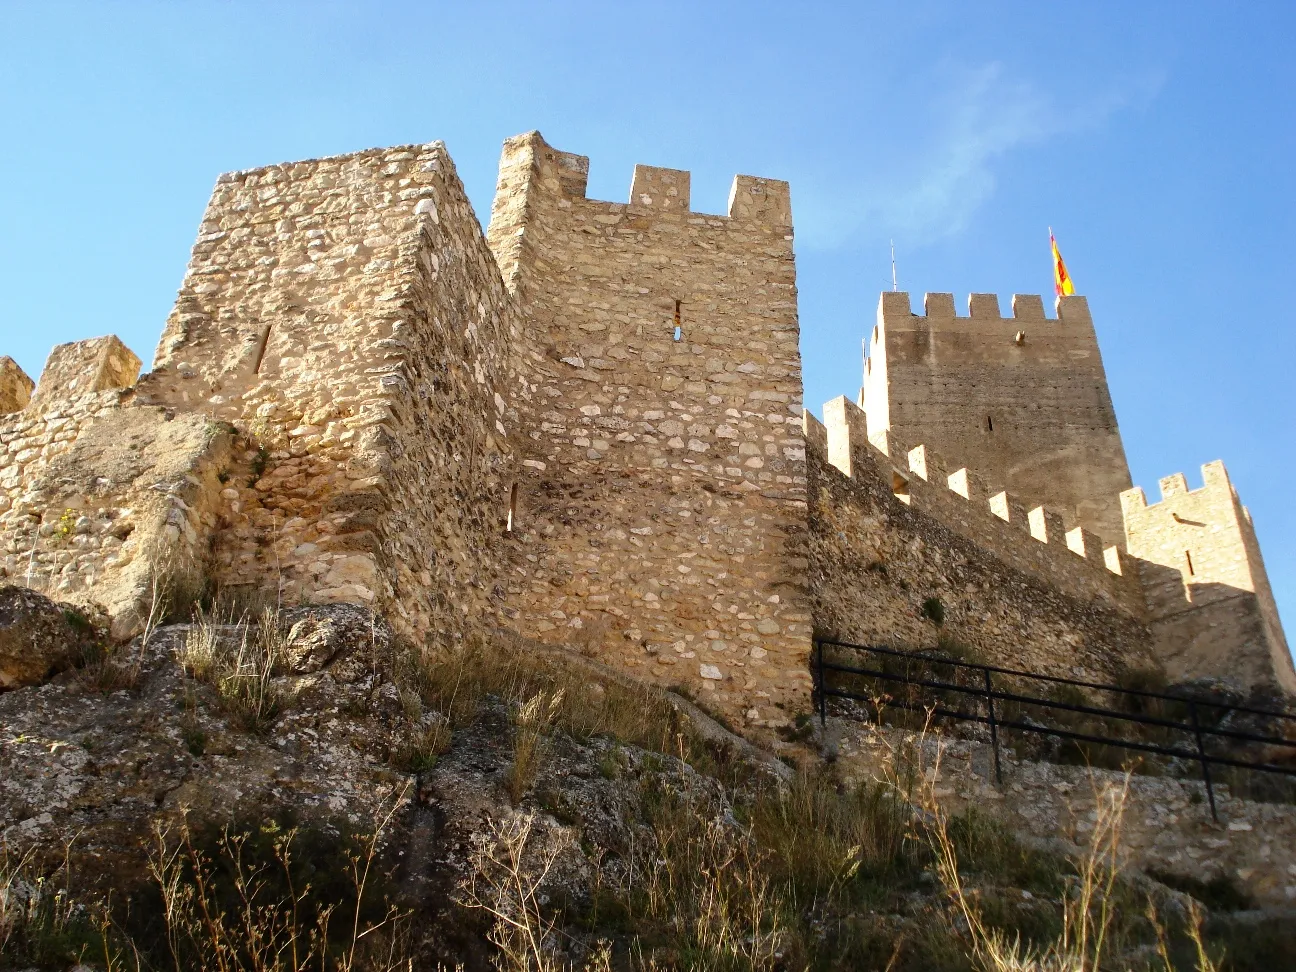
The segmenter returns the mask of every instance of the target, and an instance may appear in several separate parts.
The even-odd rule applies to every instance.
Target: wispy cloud
[[[997,169],[1006,155],[1020,149],[1099,127],[1118,111],[1147,104],[1161,87],[1161,76],[1126,81],[1080,103],[1066,104],[1027,81],[1012,79],[998,62],[957,73],[935,105],[929,135],[912,140],[883,171],[869,171],[854,196],[837,194],[831,206],[817,206],[812,198],[802,223],[802,244],[833,247],[865,225],[905,238],[910,246],[932,242],[962,232],[977,209],[995,193]]]

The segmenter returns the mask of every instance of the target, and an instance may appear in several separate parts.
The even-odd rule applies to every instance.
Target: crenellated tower
[[[1129,554],[1138,561],[1157,653],[1175,679],[1224,678],[1244,685],[1265,686],[1296,694],[1296,676],[1249,511],[1242,505],[1222,461],[1202,465],[1203,487],[1191,491],[1182,472],[1160,480],[1161,502],[1149,505],[1141,487],[1121,493]]]
[[[1061,512],[1068,528],[1081,526],[1117,545],[1124,542],[1118,495],[1132,484],[1087,300],[1080,296],[1058,298],[1055,317],[1048,318],[1038,295],[1014,295],[1011,317],[1002,317],[998,298],[992,294],[971,294],[966,317],[957,315],[952,294],[927,293],[922,316],[912,313],[908,293],[882,293],[869,347],[862,398],[871,434],[887,429],[906,441],[923,442],[950,461],[965,466],[991,485],[1017,493],[1028,505],[1047,505]]]
[[[626,203],[586,198],[588,159],[556,150],[532,133],[506,141],[488,237],[525,322],[524,346],[534,365],[537,388],[530,441],[521,443],[514,537],[518,570],[508,594],[521,631],[549,641],[583,640],[651,678],[692,684],[720,702],[745,697],[744,714],[752,722],[786,719],[772,704],[804,690],[811,621],[802,592],[805,484],[798,324],[789,191],[786,182],[737,175],[724,216],[692,211],[689,172],[637,165]]]

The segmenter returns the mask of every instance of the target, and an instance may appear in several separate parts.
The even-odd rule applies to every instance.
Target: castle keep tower
[[[994,487],[1015,492],[1028,506],[1047,505],[1061,512],[1067,527],[1082,526],[1112,543],[1124,543],[1118,495],[1132,484],[1086,298],[1079,296],[1058,298],[1056,319],[1046,318],[1040,296],[1014,295],[1011,317],[1003,318],[995,294],[971,294],[968,317],[957,316],[952,294],[926,294],[924,316],[912,314],[908,293],[882,293],[867,360],[862,404],[868,415],[869,435],[888,429],[905,441],[925,443],[952,464],[962,465]]]
[[[507,284],[519,300],[538,384],[530,441],[518,444],[522,465],[515,520],[516,568],[508,594],[520,630],[548,641],[586,640],[645,676],[693,685],[722,701],[739,699],[750,722],[787,718],[769,708],[775,697],[805,692],[811,620],[803,600],[805,491],[798,328],[789,191],[785,182],[737,176],[726,216],[691,211],[689,172],[636,166],[628,203],[596,201],[584,196],[588,159],[555,150],[533,133],[506,141],[488,236]]]

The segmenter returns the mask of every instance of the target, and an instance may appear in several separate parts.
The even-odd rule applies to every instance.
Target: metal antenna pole
[[[890,240],[890,246],[891,252],[892,288],[893,292],[898,291],[895,254],[894,240]]]

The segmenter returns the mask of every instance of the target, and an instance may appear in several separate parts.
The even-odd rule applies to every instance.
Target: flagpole
[[[1055,296],[1058,290],[1056,272],[1056,266],[1057,258],[1054,251],[1055,244],[1051,224],[1048,228],[1050,243],[1050,254],[1051,274],[1054,278],[1055,284]]]

